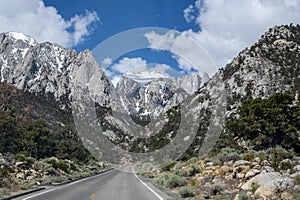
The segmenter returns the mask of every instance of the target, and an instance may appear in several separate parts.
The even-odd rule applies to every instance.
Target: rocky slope
[[[39,44],[33,39],[21,33],[10,32],[0,34],[0,72],[1,82],[6,82],[14,85],[20,89],[45,96],[54,96],[55,100],[62,103],[62,106],[74,96],[74,84],[81,83],[80,87],[84,88],[89,84],[91,93],[97,93],[97,96],[101,96],[101,98],[97,98],[98,103],[102,105],[106,104],[109,96],[109,92],[113,87],[108,78],[104,75],[103,71],[99,68],[90,51],[86,50],[78,54],[72,49],[66,49],[56,44],[48,43]]]
[[[180,161],[168,163],[143,174],[144,176],[152,178],[158,184],[171,189],[175,193],[184,198],[191,199],[226,199],[230,200],[249,199],[288,199],[290,200],[299,198],[300,192],[300,162],[299,157],[295,157],[289,152],[279,148],[269,149],[265,151],[242,153],[230,148],[226,148],[213,157],[207,157],[204,159],[193,158],[185,162]]]
[[[188,95],[185,90],[179,87],[178,86],[175,80],[168,78],[163,78],[155,79],[143,84],[137,82],[125,76],[124,75],[118,83],[116,87],[116,91],[120,96],[122,104],[127,111],[137,117],[147,117],[149,116],[158,117],[161,113],[166,111],[182,102]]]
[[[299,87],[300,53],[300,26],[286,26],[276,26],[270,29],[263,35],[259,41],[249,48],[244,50],[225,67],[217,72],[215,76],[202,87],[197,93],[198,99],[205,98],[198,106],[204,105],[208,105],[207,110],[214,110],[211,102],[211,98],[215,94],[219,94],[224,97],[225,105],[223,105],[220,119],[224,118],[222,130],[224,129],[225,119],[238,117],[237,111],[242,102],[248,99],[262,98],[266,98],[276,93],[280,93],[289,92],[295,95],[295,101],[298,100]],[[204,125],[198,132],[199,138],[193,142],[196,147],[202,143],[209,126],[207,120],[200,120],[200,126]],[[217,93],[210,89],[218,79],[221,83],[219,88],[224,91]],[[205,119],[212,119],[210,112],[205,112]],[[198,152],[197,148],[191,148],[193,152]],[[218,142],[223,143],[224,138]],[[241,140],[240,145],[244,144]],[[220,135],[225,136],[226,134]],[[232,140],[232,138],[227,139]]]
[[[263,35],[259,41],[250,48],[245,49],[229,64],[225,68],[220,70],[205,84],[201,83],[197,76],[193,77],[191,82],[186,81],[186,78],[179,79],[177,83],[167,79],[162,79],[142,85],[131,79],[123,77],[117,87],[116,94],[111,83],[99,67],[89,51],[85,51],[79,54],[50,43],[38,44],[26,36],[14,33],[7,33],[1,34],[0,47],[1,77],[2,81],[13,84],[22,89],[32,92],[54,97],[57,101],[64,102],[89,96],[97,105],[96,111],[99,122],[102,126],[104,135],[123,148],[143,152],[158,149],[163,145],[168,144],[177,133],[184,132],[184,138],[192,138],[182,143],[189,142],[195,137],[191,146],[187,152],[187,156],[207,153],[207,147],[202,148],[200,144],[208,142],[211,144],[216,143],[224,127],[225,119],[236,116],[238,106],[245,100],[258,97],[265,98],[275,93],[290,91],[297,97],[299,85],[299,56],[300,52],[299,37],[299,25],[295,26],[277,26],[272,28]],[[147,128],[133,131],[132,127],[137,121]],[[78,118],[91,117],[83,114],[87,111],[79,108]],[[163,112],[162,118],[148,118],[150,112],[157,116]],[[204,84],[196,93],[186,98],[200,84]],[[150,123],[154,127],[163,127],[161,131],[156,128],[151,130],[146,127]],[[187,121],[186,127],[179,127],[180,122]],[[181,102],[180,107],[169,108]],[[180,90],[188,84],[187,91]],[[150,136],[154,136],[146,139],[139,136]],[[162,145],[157,145],[154,141],[160,141]]]

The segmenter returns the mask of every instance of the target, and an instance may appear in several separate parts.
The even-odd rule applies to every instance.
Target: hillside
[[[257,43],[241,52],[233,61],[216,73],[198,92],[193,98],[200,102],[192,110],[203,109],[198,116],[200,125],[195,139],[190,147],[182,157],[176,161],[163,164],[160,168],[154,168],[144,175],[152,178],[159,184],[169,188],[183,197],[191,199],[298,199],[300,195],[299,185],[300,181],[300,150],[299,146],[300,142],[299,83],[300,73],[300,25],[283,25],[270,28]],[[202,148],[209,146],[209,150]],[[194,113],[189,111],[187,115]]]
[[[86,162],[91,158],[83,146],[74,128],[71,114],[59,109],[56,103],[44,97],[39,97],[27,92],[25,92],[5,83],[1,83],[0,88],[1,94],[0,98],[1,106],[1,119],[0,128],[1,138],[0,153],[22,153],[26,156],[30,156],[37,159],[55,156],[62,159],[66,159],[76,160],[82,162]]]

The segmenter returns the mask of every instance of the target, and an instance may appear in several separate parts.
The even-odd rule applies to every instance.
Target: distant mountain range
[[[73,49],[66,49],[56,44],[48,43],[39,44],[33,39],[23,34],[13,32],[0,34],[0,72],[1,82],[5,82],[13,85],[20,89],[56,102],[63,111],[71,113],[72,108],[71,104],[73,100],[77,98],[79,93],[83,93],[88,89],[87,96],[96,103],[97,115],[102,126],[104,135],[124,149],[136,152],[142,152],[153,151],[168,143],[175,137],[178,120],[184,116],[188,117],[190,125],[197,124],[196,137],[187,153],[197,155],[200,150],[200,146],[209,132],[210,123],[220,124],[215,127],[221,128],[223,121],[214,121],[210,119],[216,115],[213,111],[217,105],[225,112],[218,114],[228,118],[236,116],[239,105],[247,99],[260,98],[266,98],[275,93],[291,92],[297,96],[300,85],[300,26],[276,26],[268,30],[257,43],[241,52],[233,61],[219,71],[211,78],[199,76],[195,74],[174,80],[156,72],[132,73],[125,74],[115,88],[93,57],[91,52],[87,50],[78,54]],[[168,119],[163,128],[155,137],[143,139],[130,135],[131,129],[130,125],[112,112],[124,113],[129,116],[137,123],[145,126],[166,114]],[[150,131],[141,133],[145,136],[154,134]],[[224,96],[220,99],[216,99],[216,92]],[[183,106],[190,108],[183,113],[181,109]]]

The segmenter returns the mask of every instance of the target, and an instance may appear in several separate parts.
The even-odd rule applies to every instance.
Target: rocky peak
[[[202,84],[202,80],[199,74],[195,73],[192,73],[194,74],[183,76],[184,77],[179,77],[177,81],[178,86],[183,89],[190,95],[194,94],[200,87]]]
[[[230,94],[228,98],[228,103],[235,104],[245,99],[254,98],[265,98],[275,93],[289,91],[293,90],[297,87],[299,87],[299,81],[300,76],[299,71],[300,65],[300,42],[297,38],[300,31],[297,31],[295,26],[281,26],[272,28],[263,35],[260,40],[251,47],[244,50],[229,64],[223,69],[221,69],[224,75],[224,79],[226,87]]]
[[[0,34],[0,69],[1,82],[11,83],[21,89],[34,93],[49,96],[53,96],[57,101],[62,102],[67,100],[69,101],[72,95],[71,93],[74,81],[81,81],[82,85],[89,86],[92,93],[97,93],[97,96],[107,94],[107,90],[112,90],[113,87],[109,80],[104,74],[93,57],[91,51],[87,50],[77,54],[73,49],[66,49],[56,44],[50,43],[48,42],[39,44],[29,37],[21,33],[4,33]],[[97,98],[101,100],[106,98]],[[98,74],[94,76],[93,74]]]
[[[264,41],[273,42],[279,39],[288,40],[290,38],[294,36],[294,34],[290,28],[291,27],[285,26],[275,26],[271,28],[261,37],[260,41]]]

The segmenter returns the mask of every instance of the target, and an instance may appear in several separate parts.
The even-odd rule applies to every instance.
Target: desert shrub
[[[280,165],[281,161],[284,159],[291,158],[291,157],[290,153],[286,150],[279,146],[277,146],[274,148],[268,149],[270,156],[271,163],[272,167],[276,170],[274,171],[279,171],[281,166]]]
[[[238,199],[241,200],[248,200],[249,199],[247,195],[247,192],[245,191],[241,191],[238,196]]]
[[[18,187],[22,190],[27,190],[31,188],[32,186],[32,184],[26,183],[22,184]]]
[[[7,196],[11,193],[10,192],[8,188],[0,188],[0,197],[3,196]]]
[[[178,193],[179,193],[179,195],[183,198],[192,197],[196,196],[195,195],[191,189],[187,187],[184,187],[180,189]]]
[[[162,165],[161,169],[163,170],[161,171],[170,171],[176,164],[176,162],[172,162],[168,163],[167,163],[163,165]]]
[[[195,164],[198,160],[198,158],[197,157],[193,157],[187,161],[189,162],[187,163],[190,163]]]
[[[196,179],[191,179],[190,181],[190,185],[193,187],[198,187],[199,185],[199,181]]]
[[[186,185],[186,178],[173,174],[162,174],[164,175],[160,175],[158,178],[157,177],[155,181],[161,185],[162,185],[169,188],[174,188],[179,186],[183,186]]]
[[[288,161],[282,161],[280,164],[280,169],[285,170],[293,168],[292,167],[292,163]]]
[[[241,159],[240,154],[240,152],[235,149],[231,148],[222,148],[218,154],[217,153],[216,158],[218,158],[222,163],[224,162],[228,162],[228,161]]]
[[[242,155],[242,158],[245,160],[252,162],[254,160],[256,153],[255,151],[250,151]]]
[[[194,164],[193,165],[187,168],[178,170],[177,169],[176,174],[180,176],[189,177],[194,175],[200,172],[201,172],[201,168],[198,165]]]
[[[258,153],[258,157],[260,161],[260,163],[265,160],[266,156],[266,153],[263,151],[259,151]]]
[[[293,196],[294,198],[294,200],[300,200],[300,191],[296,191]]]
[[[78,170],[76,165],[73,163],[71,163],[70,166],[70,170],[77,171]]]
[[[57,161],[53,159],[49,159],[51,160],[46,161],[53,166],[53,168],[62,170],[63,171],[68,172],[69,166],[65,161],[60,161],[62,160]]]
[[[141,175],[148,178],[154,178],[154,175],[150,172],[143,172]]]
[[[15,156],[16,161],[22,161],[22,162],[26,161],[26,158],[24,154],[19,153],[18,152]]]
[[[297,175],[294,179],[294,184],[296,185],[300,185],[300,175]],[[300,192],[300,191],[299,190],[299,192]]]

